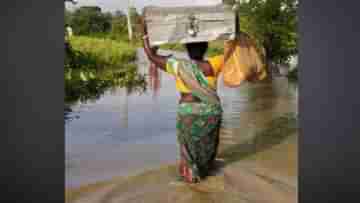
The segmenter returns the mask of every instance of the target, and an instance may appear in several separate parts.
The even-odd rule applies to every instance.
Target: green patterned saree
[[[210,167],[216,156],[219,139],[219,133],[222,111],[220,100],[216,92],[216,89],[210,87],[205,76],[199,68],[196,63],[186,60],[170,58],[167,63],[167,72],[171,73],[180,78],[189,89],[190,89],[193,96],[198,98],[202,101],[198,103],[180,103],[177,110],[177,122],[176,126],[177,138],[180,148],[180,157],[179,172],[181,177],[188,182],[196,182],[208,175]]]

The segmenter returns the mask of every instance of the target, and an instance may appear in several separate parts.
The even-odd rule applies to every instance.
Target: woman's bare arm
[[[156,65],[156,66],[165,71],[166,69],[166,63],[169,56],[161,56],[156,53],[155,49],[150,47],[149,39],[147,33],[147,28],[143,18],[142,20],[142,24],[143,32],[143,38],[144,50],[146,54],[150,61]]]
[[[154,49],[150,47],[149,40],[147,36],[148,35],[144,35],[144,50],[146,54],[150,61],[156,65],[156,66],[165,71],[166,69],[166,63],[169,56],[163,56],[156,54],[156,53]]]

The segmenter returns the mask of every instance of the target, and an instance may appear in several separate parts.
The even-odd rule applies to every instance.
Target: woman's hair
[[[185,44],[188,54],[191,59],[198,60],[202,60],[208,48],[208,42],[197,42],[195,43],[189,43]],[[160,73],[157,68],[155,64],[151,63],[150,65],[149,74],[149,80],[150,86],[153,91],[155,97],[157,95],[160,87],[161,87],[160,80]],[[156,53],[158,48],[156,47],[153,51]]]
[[[200,60],[202,60],[204,57],[208,48],[208,42],[197,42],[193,43],[189,43],[185,44],[185,46],[187,50],[188,54],[191,59]]]

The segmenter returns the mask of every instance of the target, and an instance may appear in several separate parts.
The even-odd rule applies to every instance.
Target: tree
[[[116,18],[122,17],[126,17],[126,15],[123,11],[119,10],[116,10],[114,13],[113,17]]]
[[[70,11],[66,9],[65,8],[64,15],[64,24],[66,25],[70,25],[72,20],[72,15],[71,11]]]
[[[297,54],[298,50],[297,46],[298,44],[298,37],[297,30],[298,20],[297,16],[298,0],[249,0],[249,1],[240,3],[240,25],[241,30],[251,35],[265,48],[266,54],[267,62],[282,63],[287,63],[292,55]]]
[[[229,4],[232,5],[236,3],[236,1],[234,0],[223,0],[224,5],[225,4]]]
[[[135,7],[131,7],[130,9],[130,13],[132,24],[132,29],[134,32],[134,36],[132,36],[136,39],[138,39],[141,35],[142,32],[140,27],[141,21],[141,16]]]
[[[115,11],[115,13],[112,19],[111,28],[111,38],[114,39],[124,39],[128,32],[127,23],[127,18],[126,14],[121,11],[117,10],[119,11]]]
[[[74,29],[74,33],[78,35],[84,35],[96,33],[106,32],[110,31],[111,27],[111,14],[107,13],[107,15],[105,12],[105,14],[101,12],[101,8],[97,7],[81,7],[74,12],[72,16],[71,25]]]

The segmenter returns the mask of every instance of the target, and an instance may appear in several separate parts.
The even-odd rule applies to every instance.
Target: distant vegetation
[[[138,74],[136,65],[133,63],[135,59],[136,48],[131,46],[127,43],[114,41],[109,39],[99,39],[81,36],[82,37],[74,37],[69,40],[72,47],[71,52],[66,55],[65,62],[65,92],[66,94],[65,101],[69,103],[79,101],[84,101],[98,98],[100,96],[108,89],[115,86],[127,87],[129,91],[139,90],[144,91],[146,86],[145,79],[143,75]]]
[[[209,43],[209,47],[207,52],[207,56],[211,57],[212,56],[223,54],[224,46],[224,42],[222,41],[213,41]],[[165,44],[160,46],[160,48],[170,50],[180,51],[184,51],[186,50],[184,45],[177,43],[174,43],[170,44]]]
[[[106,12],[102,12],[100,7],[81,7],[73,11],[65,10],[65,25],[69,25],[72,28],[75,35],[84,35],[94,37],[103,38],[107,38],[120,41],[128,41],[128,35],[127,18],[126,14],[119,10],[112,13]],[[139,29],[140,16],[135,8],[132,8],[130,14],[132,22],[132,28],[134,32],[134,41],[139,41],[141,33]]]
[[[266,54],[266,62],[269,68],[271,63],[289,65],[291,57],[298,54],[298,43],[299,39],[298,28],[298,18],[297,14],[299,2],[298,0],[244,0],[239,3],[240,26],[240,30],[250,35],[255,38],[258,44],[264,47]],[[296,80],[298,76],[298,71],[296,69],[291,71],[288,77]],[[235,0],[224,0],[225,3],[230,4],[235,4]]]
[[[91,54],[92,57],[97,59],[97,65],[101,67],[108,66],[121,66],[122,64],[126,64],[135,60],[136,54],[136,47],[128,44],[130,43],[103,38],[95,38],[83,36],[76,36],[70,39],[70,44],[72,45],[73,49],[79,52]]]
[[[268,60],[277,63],[288,63],[291,56],[298,54],[298,20],[297,13],[299,1],[297,0],[249,0],[247,1],[243,1],[239,4],[240,26],[241,31],[248,33],[256,39],[258,43],[264,47],[266,51],[266,56]],[[236,0],[223,0],[227,3],[234,4]]]
[[[146,88],[145,76],[138,73],[136,65],[134,64],[136,57],[136,47],[138,35],[134,35],[134,43],[129,43],[126,16],[120,10],[113,14],[109,13],[103,13],[99,7],[82,7],[72,12],[65,10],[65,26],[69,26],[73,29],[74,36],[65,38],[67,47],[66,51],[64,72],[65,88],[65,103],[69,104],[80,101],[83,102],[99,98],[105,91],[118,86],[127,88],[128,92],[137,91],[144,91]],[[134,9],[133,19],[135,20],[138,16]],[[135,22],[133,29],[138,29]]]

